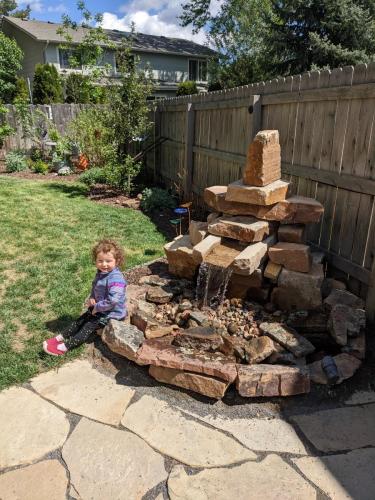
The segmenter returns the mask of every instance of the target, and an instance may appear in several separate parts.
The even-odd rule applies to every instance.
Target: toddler
[[[95,245],[92,251],[93,260],[97,268],[97,272],[93,282],[90,296],[85,305],[88,307],[87,311],[76,320],[64,334],[47,340],[43,344],[43,348],[45,352],[51,355],[56,356],[64,355],[67,351],[86,342],[92,333],[106,325],[110,319],[123,320],[127,314],[125,299],[126,282],[123,275],[118,266],[122,266],[124,259],[124,254],[122,249],[112,240],[104,239]]]

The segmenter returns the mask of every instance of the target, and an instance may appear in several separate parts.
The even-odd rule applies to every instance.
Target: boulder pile
[[[205,222],[192,221],[187,235],[179,236],[165,246],[169,272],[144,277],[127,292],[131,303],[130,321],[126,323],[111,321],[103,331],[102,338],[111,350],[141,365],[149,366],[149,374],[158,381],[191,390],[213,398],[222,398],[230,385],[235,384],[240,395],[245,397],[286,396],[309,392],[311,382],[322,384],[338,384],[352,376],[365,357],[365,314],[363,301],[346,290],[345,283],[324,277],[323,254],[312,252],[305,239],[306,225],[319,222],[323,212],[322,204],[313,199],[296,196],[287,197],[288,183],[281,180],[279,136],[277,131],[261,131],[249,147],[243,179],[226,186],[216,186],[205,189],[204,198],[211,212]],[[196,286],[201,286],[201,271],[204,266],[227,271],[226,299],[219,303],[202,306]]]

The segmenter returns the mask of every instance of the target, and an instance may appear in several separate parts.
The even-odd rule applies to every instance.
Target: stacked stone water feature
[[[287,197],[289,183],[281,180],[281,159],[278,130],[260,131],[249,147],[242,179],[227,186],[215,186],[205,189],[204,201],[212,211],[205,222],[191,222],[188,235],[178,237],[165,247],[171,273],[181,277],[192,278],[202,262],[231,269],[232,273],[227,293],[228,297],[251,298],[255,300],[266,301],[271,297],[272,302],[282,310],[315,309],[322,305],[321,288],[324,276],[321,253],[313,254],[305,243],[306,225],[319,222],[323,212],[323,206],[314,199],[298,196]]]
[[[285,396],[309,392],[311,381],[322,384],[340,383],[354,374],[365,355],[365,316],[362,300],[346,291],[343,283],[330,280],[331,289],[322,304],[323,267],[321,254],[312,252],[305,241],[306,225],[319,222],[323,212],[322,204],[313,199],[288,195],[288,183],[281,180],[279,135],[277,131],[260,131],[249,147],[243,178],[227,186],[213,186],[205,190],[204,199],[211,211],[206,222],[191,222],[188,235],[179,236],[165,246],[169,269],[169,275],[144,276],[136,286],[137,296],[132,298],[128,288],[129,303],[133,308],[129,325],[112,320],[104,329],[102,337],[111,350],[141,365],[149,365],[149,374],[160,382],[174,385],[216,398],[222,397],[233,382],[242,397]],[[200,311],[200,305],[194,298],[194,286],[201,280],[203,267],[228,270],[224,275],[230,278],[225,302]],[[323,368],[322,359],[327,359],[327,353],[332,355],[329,362],[337,368],[336,376],[330,379]],[[264,308],[253,301],[264,302]]]

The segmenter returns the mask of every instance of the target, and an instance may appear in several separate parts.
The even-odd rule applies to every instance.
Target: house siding
[[[44,48],[46,44],[43,42],[38,42],[17,28],[6,22],[3,22],[2,31],[9,37],[15,39],[25,55],[22,64],[22,68],[18,75],[28,78],[32,81],[34,76],[35,69],[35,65],[39,63],[44,63]]]

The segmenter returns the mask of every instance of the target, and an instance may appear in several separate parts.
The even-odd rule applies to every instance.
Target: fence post
[[[249,108],[249,113],[251,114],[252,118],[252,131],[250,139],[252,142],[255,136],[258,132],[259,132],[261,127],[262,111],[261,95],[257,94],[256,94],[252,96],[252,103],[250,103]]]
[[[157,183],[158,179],[157,178],[157,172],[160,168],[161,162],[161,144],[159,144],[154,147],[153,177],[153,183]],[[155,145],[161,136],[161,112],[159,106],[157,106],[154,112],[154,143]]]
[[[194,140],[195,118],[195,110],[192,102],[187,103],[185,129],[186,134],[185,147],[185,155],[184,160],[185,166],[184,195],[185,201],[191,201],[192,197],[193,169],[193,150]]]
[[[370,323],[375,324],[375,260],[374,260],[372,268],[366,301],[366,312],[367,318]]]

